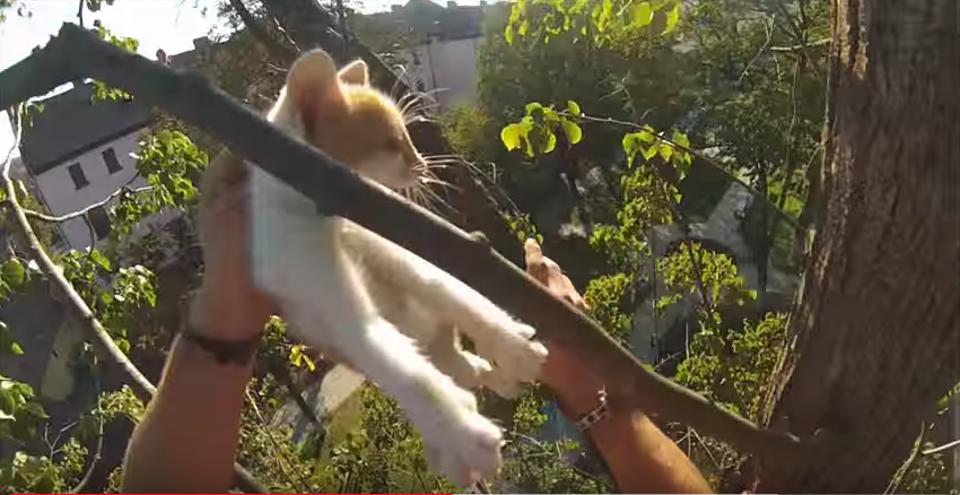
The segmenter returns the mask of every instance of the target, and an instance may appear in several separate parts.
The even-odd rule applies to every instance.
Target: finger
[[[535,239],[529,237],[525,242],[524,246],[525,258],[525,262],[528,267],[541,263],[543,258],[542,249]]]

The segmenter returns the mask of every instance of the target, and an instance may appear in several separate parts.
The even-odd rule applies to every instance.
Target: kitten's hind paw
[[[502,463],[500,450],[503,443],[501,430],[486,418],[474,412],[444,432],[445,428],[438,428],[424,435],[427,462],[431,469],[443,474],[459,487],[467,488],[479,481],[482,477],[496,475]]]

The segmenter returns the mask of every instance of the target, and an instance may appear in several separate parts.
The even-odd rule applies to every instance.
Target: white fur
[[[257,167],[252,167],[252,246],[255,282],[276,297],[294,335],[307,343],[329,351],[368,377],[396,399],[423,435],[431,465],[463,487],[499,470],[502,438],[499,428],[477,412],[475,397],[462,387],[486,386],[507,397],[517,394],[521,383],[534,380],[547,352],[540,344],[530,341],[535,330],[518,322],[473,289],[428,262],[385,239],[344,219],[319,215],[313,202]],[[291,98],[283,91],[267,119],[302,140],[305,133]],[[459,331],[473,340],[479,356],[461,349]],[[389,184],[387,177],[376,177]]]

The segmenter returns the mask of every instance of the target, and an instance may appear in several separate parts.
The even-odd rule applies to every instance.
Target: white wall
[[[136,159],[129,155],[138,151],[138,142],[144,130],[133,132],[64,162],[34,177],[35,184],[47,206],[55,216],[67,214],[84,208],[94,203],[101,201],[128,183],[136,174]],[[90,234],[86,222],[81,218],[75,218],[60,225],[61,232],[70,248],[80,250],[90,246]],[[67,168],[74,163],[79,163],[90,185],[77,189]],[[110,174],[101,152],[112,147],[123,170]],[[144,179],[138,177],[129,186],[138,187],[145,185]]]
[[[441,88],[435,95],[442,109],[446,109],[457,103],[471,100],[476,92],[477,66],[477,53],[482,37],[465,39],[440,41],[436,40],[413,47],[408,58],[411,62],[407,65],[407,77],[416,88],[416,80],[422,81],[426,91]],[[420,64],[413,63],[416,59]]]

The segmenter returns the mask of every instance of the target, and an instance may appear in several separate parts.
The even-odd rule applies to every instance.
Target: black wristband
[[[253,359],[259,347],[260,341],[260,335],[247,340],[238,341],[218,339],[200,335],[188,328],[181,332],[182,338],[206,351],[213,356],[218,363],[223,364],[233,364],[243,366],[248,365]]]

